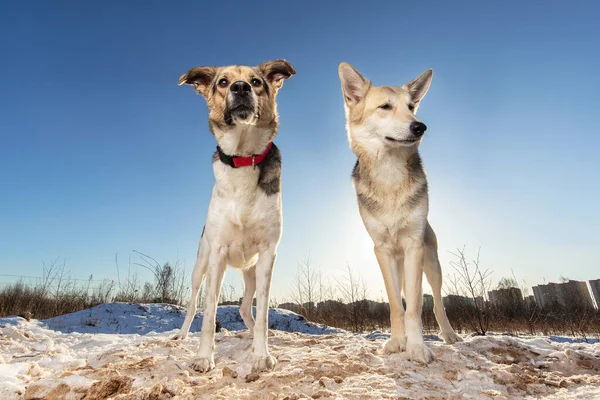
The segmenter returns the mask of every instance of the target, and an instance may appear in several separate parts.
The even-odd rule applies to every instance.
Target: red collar
[[[227,155],[223,152],[219,146],[217,146],[217,150],[220,160],[224,163],[234,168],[237,168],[247,166],[253,166],[260,164],[269,154],[272,148],[273,143],[270,141],[265,150],[262,154],[245,157],[231,156]]]

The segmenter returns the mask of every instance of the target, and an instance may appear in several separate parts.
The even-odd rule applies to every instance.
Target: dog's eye
[[[408,107],[410,111],[414,111],[415,107],[414,104],[409,104]]]
[[[385,110],[391,110],[392,108],[392,106],[388,103],[382,105],[380,105],[379,108]]]
[[[223,88],[227,87],[228,83],[228,80],[225,78],[223,78],[219,80],[218,85],[219,87]]]
[[[259,79],[255,78],[251,80],[252,85],[255,87],[260,87],[262,83]]]

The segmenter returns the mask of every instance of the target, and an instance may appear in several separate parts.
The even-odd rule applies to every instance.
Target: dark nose
[[[231,92],[235,95],[239,95],[239,96],[243,97],[247,95],[251,92],[251,88],[250,84],[244,81],[235,81],[230,87]]]
[[[427,127],[424,123],[415,121],[410,124],[410,130],[412,134],[418,137],[422,136],[425,132],[427,128]]]

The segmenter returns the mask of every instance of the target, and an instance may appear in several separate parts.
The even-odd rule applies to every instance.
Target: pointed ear
[[[271,85],[276,91],[283,86],[283,81],[289,78],[296,73],[295,69],[285,60],[280,59],[266,62],[261,64],[257,67],[263,75]]]
[[[338,68],[339,76],[346,105],[351,106],[361,102],[372,84],[366,79],[355,69],[349,63],[341,63]]]
[[[191,69],[185,74],[180,77],[178,85],[187,84],[193,86],[197,92],[201,94],[206,98],[209,92],[209,89],[218,71],[219,67],[209,66],[199,66]]]
[[[411,96],[412,100],[415,104],[419,103],[422,98],[424,97],[428,90],[432,81],[433,71],[432,69],[428,69],[415,79],[405,84]]]

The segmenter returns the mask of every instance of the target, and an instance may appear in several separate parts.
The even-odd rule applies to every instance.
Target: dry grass
[[[99,285],[92,286],[93,276],[84,281],[72,277],[65,267],[65,263],[60,264],[57,259],[48,266],[44,265],[42,277],[34,282],[21,281],[7,286],[0,290],[0,317],[12,315],[18,315],[28,318],[44,319],[82,310],[101,304],[116,301],[135,303],[152,303],[161,302],[181,305],[188,300],[188,290],[186,283],[184,269],[178,262],[161,264],[145,254],[135,252],[141,257],[141,263],[133,264],[149,269],[153,274],[154,282],[146,282],[142,285],[138,275],[131,267],[131,258],[126,276],[121,279],[120,273],[117,281],[109,280],[101,281]]]

